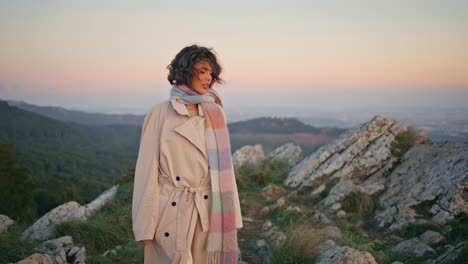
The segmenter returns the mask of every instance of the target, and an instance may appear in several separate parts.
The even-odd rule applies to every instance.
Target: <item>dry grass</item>
[[[353,191],[341,199],[340,203],[342,204],[344,210],[348,212],[353,212],[358,214],[359,216],[364,217],[370,214],[374,211],[376,207],[376,203],[372,197],[368,194],[363,192],[357,191]]]
[[[321,242],[320,231],[311,228],[309,221],[305,221],[301,218],[295,223],[291,221],[287,228],[285,233],[286,239],[276,245],[271,245],[272,261],[273,264],[304,263],[312,263],[319,253],[317,247]]]

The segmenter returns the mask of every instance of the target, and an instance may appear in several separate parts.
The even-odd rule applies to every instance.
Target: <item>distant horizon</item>
[[[468,104],[465,103],[465,98],[468,98],[468,89],[460,89],[461,96],[453,99],[453,102],[460,98],[461,104],[439,105],[420,105],[414,104],[396,105],[386,105],[372,106],[368,105],[358,106],[330,106],[326,107],[323,105],[258,105],[245,105],[245,99],[240,106],[236,106],[236,101],[232,98],[228,98],[229,103],[225,104],[227,111],[244,111],[274,109],[278,110],[278,112],[292,110],[298,111],[302,110],[338,112],[345,111],[357,112],[373,110],[378,111],[403,111],[407,110],[416,111],[421,111],[425,110],[429,111],[448,110],[464,110],[468,111]],[[86,107],[82,104],[78,105],[73,105],[60,104],[53,100],[49,101],[35,102],[38,97],[22,98],[7,98],[0,95],[0,100],[21,102],[42,107],[55,107],[62,108],[73,111],[80,111],[90,113],[115,114],[126,114],[143,115],[153,106],[169,98],[169,97],[141,107],[135,106],[101,106],[91,105]],[[75,98],[70,98],[70,101],[80,101]]]
[[[244,108],[255,109],[275,108],[280,109],[307,109],[327,111],[364,110],[433,109],[468,109],[468,88],[424,89],[394,89],[380,90],[358,89],[353,90],[347,89],[311,90],[289,89],[273,91],[277,96],[269,96],[265,100],[265,93],[261,91],[251,91],[248,95],[223,87],[218,90],[223,98],[226,109],[240,109]],[[62,107],[71,110],[90,112],[115,113],[143,114],[153,106],[169,98],[169,90],[161,92],[155,89],[152,93],[144,94],[138,92],[91,94],[84,93],[71,95],[56,93],[23,93],[19,90],[8,89],[0,84],[0,99],[5,100],[23,101],[30,104],[42,106]]]

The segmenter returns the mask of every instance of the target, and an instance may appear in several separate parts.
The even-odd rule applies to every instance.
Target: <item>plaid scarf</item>
[[[227,127],[227,123],[221,109],[222,103],[218,93],[212,88],[208,89],[206,93],[201,95],[184,85],[173,85],[171,91],[171,98],[177,98],[184,104],[196,104],[200,103],[205,115],[205,133],[212,188],[212,199],[208,241],[207,246],[208,256],[207,263],[211,264],[224,263],[222,264],[232,263],[236,264],[238,260],[238,255],[237,232],[235,221],[235,213],[234,188],[237,188],[235,184],[235,178],[231,156],[231,149]]]

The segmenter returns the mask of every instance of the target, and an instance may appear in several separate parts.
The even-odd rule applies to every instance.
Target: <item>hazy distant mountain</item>
[[[81,124],[94,125],[122,124],[131,125],[141,125],[143,121],[144,115],[124,114],[111,114],[95,113],[72,110],[69,110],[62,107],[43,106],[39,106],[20,101],[6,100],[9,105],[33,112],[58,120],[66,122],[72,122]]]
[[[320,128],[305,124],[295,118],[286,118],[262,117],[231,123],[227,126],[230,133],[232,149],[235,150],[245,145],[250,145],[259,143],[263,145],[265,152],[271,151],[275,148],[289,142],[294,142],[302,146],[305,156],[316,150],[320,146],[337,138],[346,129],[334,128]]]
[[[305,154],[311,153],[321,145],[334,139],[345,129],[332,127],[317,127],[306,124],[295,118],[284,118],[262,117],[242,121],[232,122],[228,123],[228,128],[231,134],[231,143],[233,151],[245,145],[249,144],[262,143],[266,151],[272,150],[277,147],[285,143],[294,142],[302,146]],[[101,138],[106,142],[112,141],[119,144],[126,142],[127,145],[133,143],[137,146],[138,136],[128,136],[128,133],[134,133],[133,127],[130,131],[125,132],[129,127],[123,124],[133,124],[141,127],[144,115],[130,115],[93,113],[70,110],[60,107],[54,107],[38,106],[22,102],[12,101],[8,101],[9,105],[14,105],[20,108],[62,121],[67,122],[69,127],[75,128],[83,133],[96,138]]]
[[[240,121],[229,124],[229,131],[232,133],[273,133],[277,134],[294,133],[306,133],[321,134],[326,133],[335,136],[341,133],[344,129],[330,128],[318,128],[304,123],[295,118],[275,117],[261,117],[242,121]]]

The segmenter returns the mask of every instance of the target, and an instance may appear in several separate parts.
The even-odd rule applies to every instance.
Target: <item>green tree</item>
[[[21,165],[14,155],[14,149],[15,141],[11,139],[7,143],[0,142],[0,214],[7,215],[17,221],[30,220],[32,215],[31,213],[34,206],[33,194],[34,184],[30,173],[30,169]]]

